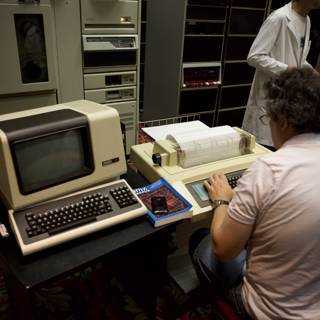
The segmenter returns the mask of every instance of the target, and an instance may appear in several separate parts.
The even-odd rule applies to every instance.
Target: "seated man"
[[[263,319],[320,319],[320,163],[320,76],[310,69],[290,69],[266,84],[267,92],[267,101],[265,113],[259,120],[270,123],[273,141],[277,151],[258,158],[239,180],[236,190],[231,189],[224,175],[214,174],[204,183],[211,199],[225,200],[215,208],[210,233],[197,240],[199,232],[194,234],[190,240],[190,252],[199,278],[211,286],[218,293],[227,295],[242,318]]]

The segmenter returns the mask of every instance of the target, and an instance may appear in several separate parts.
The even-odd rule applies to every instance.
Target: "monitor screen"
[[[12,146],[13,157],[20,188],[22,194],[27,194],[79,177],[86,175],[93,171],[90,159],[87,155],[88,146],[85,127],[71,130],[68,130],[31,139],[15,142]]]

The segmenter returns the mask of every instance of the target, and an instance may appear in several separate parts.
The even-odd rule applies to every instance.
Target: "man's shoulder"
[[[289,13],[289,9],[288,4],[274,11],[269,15],[267,19],[271,21],[286,20],[288,19]]]
[[[278,30],[276,29],[281,28],[284,26],[288,24],[289,19],[287,13],[282,10],[278,9],[278,10],[272,12],[267,18],[264,22],[264,27],[270,30]]]
[[[264,155],[263,155],[256,160],[259,164],[260,166],[268,168],[272,171],[275,169],[279,169],[284,167],[288,167],[288,164],[290,164],[290,160],[294,158],[296,160],[299,155],[297,154],[297,150],[293,147],[289,146],[284,146],[277,150],[278,151],[268,153]]]
[[[262,157],[258,157],[255,161],[255,165],[257,168],[258,166],[260,170],[263,168],[268,171],[272,171],[275,166],[280,163],[283,162],[283,159],[286,159],[286,162],[288,159],[285,151],[284,153],[283,150],[278,150],[275,152],[271,152],[261,156]]]

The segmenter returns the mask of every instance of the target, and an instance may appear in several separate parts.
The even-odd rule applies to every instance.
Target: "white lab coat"
[[[273,77],[279,74],[290,66],[296,67],[307,66],[312,67],[306,60],[310,47],[310,43],[309,39],[310,33],[310,20],[307,16],[307,25],[306,29],[304,50],[300,61],[299,52],[300,40],[294,29],[295,18],[292,7],[292,2],[275,11],[265,20],[258,34],[251,47],[247,60],[250,65],[256,68],[256,70],[250,93],[246,110],[242,125],[243,129],[255,135],[258,143],[271,146],[273,145],[269,126],[265,126],[259,120],[259,116],[264,113],[263,109],[266,91],[264,87],[265,83]]]

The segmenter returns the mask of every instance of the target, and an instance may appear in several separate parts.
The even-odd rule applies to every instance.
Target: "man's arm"
[[[245,246],[251,234],[253,226],[252,224],[243,224],[229,217],[227,211],[228,205],[221,205],[214,210],[214,215],[211,226],[211,233],[214,247],[214,251],[217,257],[222,261],[230,260],[238,255]],[[229,184],[225,175],[212,175],[205,183],[205,187],[207,188],[210,199],[217,199],[231,201],[234,193]]]
[[[222,261],[227,261],[232,259],[238,255],[247,243],[252,231],[253,225],[249,224],[243,224],[229,217],[227,213],[227,205],[222,205],[215,209],[213,220],[211,226],[211,233],[214,246],[214,251],[216,256]]]
[[[272,50],[276,44],[278,36],[279,35],[282,23],[285,23],[282,17],[276,13],[268,17],[264,22],[260,29],[258,34],[255,39],[250,49],[247,59],[248,64],[267,73],[271,75],[279,75],[280,73],[288,68],[287,64],[281,61],[272,58],[270,54]]]

